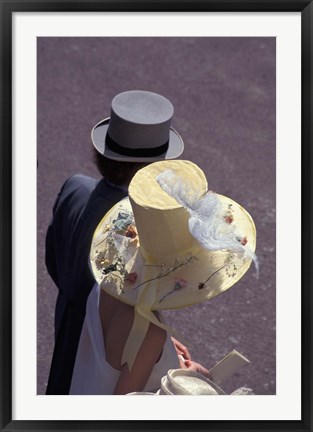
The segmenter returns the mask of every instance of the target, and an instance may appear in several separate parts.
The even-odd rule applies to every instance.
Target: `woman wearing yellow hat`
[[[167,160],[153,163],[138,171],[129,186],[129,197],[121,201],[105,215],[94,233],[90,254],[90,264],[96,283],[88,299],[86,315],[75,364],[70,394],[123,394],[139,391],[154,391],[159,388],[161,378],[170,370],[185,366],[205,373],[206,369],[195,363],[188,363],[178,356],[178,349],[174,346],[171,336],[175,332],[164,323],[161,310],[182,308],[211,299],[234,285],[248,269],[252,261],[257,262],[254,253],[256,242],[255,226],[251,217],[241,206],[229,198],[209,191],[204,173],[190,161]]]

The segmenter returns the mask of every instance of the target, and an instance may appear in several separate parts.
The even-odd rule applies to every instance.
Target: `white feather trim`
[[[200,198],[199,193],[192,185],[187,185],[182,179],[171,170],[166,170],[157,176],[157,181],[164,191],[173,198],[189,212],[189,230],[193,237],[205,248],[212,251],[223,250],[230,250],[243,255],[244,258],[253,259],[258,274],[258,261],[256,255],[252,252],[250,248],[240,242],[240,235],[236,232],[236,228],[234,224],[230,224],[225,221],[224,212],[221,202],[216,194],[210,191]]]

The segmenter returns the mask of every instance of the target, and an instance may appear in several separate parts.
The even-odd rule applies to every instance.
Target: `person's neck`
[[[107,179],[105,179],[105,182],[112,187],[122,190],[123,190],[123,191],[128,193],[128,190],[129,184],[118,185],[114,183]]]

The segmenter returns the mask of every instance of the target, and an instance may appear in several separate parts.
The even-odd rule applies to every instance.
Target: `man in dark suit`
[[[92,141],[94,146],[97,166],[103,178],[99,180],[81,175],[75,175],[67,180],[61,189],[53,208],[53,217],[46,236],[46,265],[49,273],[59,290],[55,312],[55,344],[46,394],[64,395],[69,393],[73,369],[81,331],[85,315],[86,300],[95,282],[89,269],[88,258],[93,233],[101,219],[112,206],[126,196],[128,184],[136,171],[148,163],[164,159],[173,159],[179,157],[183,151],[183,142],[180,136],[170,125],[174,110],[172,104],[165,98],[155,93],[140,91],[129,91],[117,95],[112,101],[110,117],[98,123],[92,130]],[[178,342],[177,346],[184,352],[184,347],[180,347]]]

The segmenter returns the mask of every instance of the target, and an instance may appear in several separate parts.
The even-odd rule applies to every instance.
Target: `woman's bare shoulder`
[[[123,351],[134,321],[134,307],[122,302],[105,293],[100,302],[100,310],[106,355],[106,359],[113,368],[120,370],[122,367],[121,362]],[[162,329],[151,323],[150,324],[143,344],[146,350],[152,350],[154,345],[161,347],[161,352],[166,338],[166,332]]]

